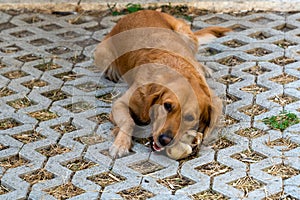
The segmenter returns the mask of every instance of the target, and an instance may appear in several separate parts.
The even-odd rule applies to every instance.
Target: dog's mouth
[[[159,152],[164,150],[164,147],[160,147],[159,145],[154,142],[153,137],[151,137],[151,149],[154,151]]]
[[[152,142],[152,149],[155,151],[159,152],[164,150],[164,148],[160,147],[154,142]]]

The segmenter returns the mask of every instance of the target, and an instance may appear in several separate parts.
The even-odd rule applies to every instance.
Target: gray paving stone
[[[224,127],[211,140],[207,145],[203,145],[198,156],[181,162],[169,159],[162,153],[153,153],[148,146],[135,142],[133,148],[134,153],[124,158],[114,160],[106,153],[114,140],[111,132],[112,124],[105,119],[100,123],[92,118],[110,112],[112,103],[102,101],[97,97],[113,92],[123,93],[127,87],[124,83],[115,84],[101,77],[101,72],[93,65],[93,53],[98,41],[102,40],[121,16],[107,16],[103,18],[86,13],[61,16],[42,13],[19,13],[15,15],[5,11],[0,11],[0,27],[4,27],[0,34],[0,120],[13,119],[23,124],[17,127],[0,129],[0,156],[1,160],[15,156],[20,156],[30,161],[28,165],[23,165],[7,170],[1,167],[0,172],[1,185],[11,190],[0,196],[0,199],[56,199],[45,191],[69,182],[84,190],[83,194],[70,198],[75,199],[122,199],[120,191],[139,186],[155,195],[151,199],[192,199],[191,195],[212,190],[231,199],[261,199],[283,191],[294,198],[299,199],[299,175],[283,180],[281,177],[268,174],[265,170],[281,163],[299,170],[299,147],[286,151],[284,146],[269,145],[270,141],[285,138],[296,144],[300,144],[299,135],[299,124],[293,125],[282,132],[273,130],[262,122],[264,118],[279,114],[284,109],[292,112],[300,116],[300,106],[299,79],[283,85],[271,80],[284,73],[300,79],[299,65],[300,23],[300,13],[263,12],[259,13],[252,12],[239,14],[209,13],[196,16],[192,23],[194,30],[214,25],[229,27],[237,30],[200,47],[197,56],[199,61],[213,70],[212,77],[208,79],[208,83],[217,95],[226,100],[226,95],[237,96],[236,100],[224,105],[224,114],[239,121]],[[179,174],[196,182],[175,192],[176,194],[156,181]],[[257,189],[244,196],[244,192],[233,187],[231,183],[247,175],[264,184],[262,188]],[[110,172],[123,176],[126,180],[102,187],[88,178],[105,172]],[[54,178],[31,185],[19,176],[43,169],[55,174]],[[231,171],[213,176],[209,176],[197,169],[213,162],[229,167]],[[64,164],[77,159],[82,159],[96,163],[93,167],[75,172],[65,168]],[[262,160],[248,164],[233,157],[248,149],[264,156]],[[129,166],[145,161],[160,165],[161,169],[145,174]],[[30,116],[31,112],[46,110],[56,113],[59,117],[41,122]],[[38,151],[56,145],[69,148],[70,152],[47,157]],[[26,144],[15,139],[18,134],[33,130],[42,135],[43,139],[34,139]],[[18,109],[13,108],[8,103],[26,97],[37,104]],[[252,108],[255,103],[267,109],[267,112],[253,116],[246,115],[243,111],[246,107]],[[269,99],[282,94],[295,98],[294,102],[282,106]],[[82,112],[72,112],[66,107],[79,102],[88,102],[92,107]],[[219,136],[231,141],[233,145],[220,150],[214,149]],[[48,82],[48,86],[28,88],[21,84],[36,79]],[[254,84],[267,88],[267,91],[256,94],[241,89]],[[53,127],[71,122],[76,129],[62,133],[55,131]],[[221,61],[232,56],[244,60],[241,64],[230,66],[223,65]],[[281,66],[270,62],[283,56],[293,59],[297,62]],[[59,90],[69,95],[57,99],[46,97],[43,93]],[[104,140],[89,144],[80,142],[79,137],[99,136]],[[4,75],[15,70],[22,70],[29,75],[10,79]],[[243,134],[252,128],[262,129],[266,134],[250,137]],[[271,52],[267,55],[253,56],[250,51],[261,47]],[[239,81],[232,84],[225,84],[220,80],[228,75],[238,77]],[[99,84],[100,88],[85,90],[77,86],[89,83]],[[37,66],[51,61],[59,68],[38,69]],[[248,70],[256,65],[263,67],[263,73]],[[276,44],[285,40],[291,42],[286,47]],[[2,95],[4,87],[14,92]],[[243,44],[235,46],[229,45],[233,40]],[[6,52],[2,49],[11,47],[12,52]],[[146,136],[149,130],[139,130]],[[208,49],[213,49],[215,53],[210,54]],[[30,59],[31,54],[39,57]],[[22,61],[22,56],[30,56]],[[58,76],[65,73],[63,77]]]

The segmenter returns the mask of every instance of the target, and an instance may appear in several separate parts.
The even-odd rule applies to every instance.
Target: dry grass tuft
[[[111,185],[126,180],[125,178],[119,175],[112,172],[105,172],[94,176],[88,177],[88,180],[90,180],[96,183],[102,187],[103,188],[109,185]]]
[[[22,108],[28,107],[37,104],[31,100],[27,97],[25,96],[24,98],[15,100],[13,101],[8,102],[6,103],[17,110],[21,109]]]
[[[0,163],[0,167],[2,167],[6,170],[10,168],[15,168],[20,166],[25,165],[29,163],[30,162],[17,155],[13,156],[12,156],[8,158],[2,159]]]
[[[71,170],[75,172],[78,171],[90,168],[98,165],[98,164],[91,161],[80,160],[77,160],[70,162],[64,165],[66,167]]]
[[[172,191],[173,195],[177,190],[179,190],[190,185],[195,184],[195,182],[194,181],[189,179],[185,177],[180,174],[178,174],[176,175],[162,179],[161,179],[157,181],[158,183],[163,185],[168,188],[168,189]]]
[[[294,97],[288,95],[282,94],[281,95],[277,95],[273,97],[268,99],[269,100],[276,103],[281,104],[279,105],[284,106],[286,105],[294,102],[298,100]]]
[[[154,163],[150,161],[144,160],[146,161],[141,161],[137,163],[134,163],[128,166],[128,167],[133,169],[134,170],[139,172],[144,175],[152,173],[158,171],[162,169],[164,169],[164,167],[156,163]]]
[[[44,121],[50,120],[59,117],[56,114],[48,110],[40,110],[42,111],[38,111],[30,113],[29,114],[30,116],[38,120],[39,122]]]
[[[251,127],[249,128],[244,129],[240,129],[234,133],[236,133],[236,134],[249,138],[256,138],[266,134],[266,132],[256,128]]]
[[[154,196],[155,195],[150,192],[146,190],[141,187],[133,187],[135,188],[131,188],[126,190],[123,190],[123,191],[116,193],[119,194],[126,200],[140,200],[150,198]]]
[[[64,199],[68,199],[75,196],[85,193],[85,191],[84,190],[73,185],[73,184],[69,182],[62,185],[44,191],[53,196],[57,199],[59,199],[63,200]]]
[[[9,189],[2,185],[0,185],[0,195],[2,195],[10,192],[10,190]]]
[[[23,175],[22,177],[21,175],[21,178],[32,185],[37,183],[46,181],[47,180],[53,179],[55,177],[54,174],[51,173],[44,169],[41,169],[37,170],[31,173]]]
[[[238,123],[239,121],[235,119],[228,115],[227,115],[221,120],[223,121],[221,121],[224,126],[228,126]]]
[[[65,122],[65,123],[60,124],[50,127],[61,134],[63,134],[77,130],[77,127],[73,125],[73,124],[69,122]]]
[[[102,113],[100,114],[99,114],[93,117],[92,117],[88,119],[99,124],[102,124],[110,121],[110,118],[108,113]]]
[[[61,68],[61,66],[52,62],[46,62],[48,63],[44,63],[34,66],[35,68],[39,69],[39,70],[44,72],[47,71],[56,69]]]
[[[44,81],[37,79],[33,79],[35,80],[32,80],[21,84],[30,89],[43,87],[47,85],[48,85],[48,83]]]
[[[71,71],[67,72],[66,72],[54,75],[54,77],[61,79],[63,81],[71,81],[76,79],[77,78],[81,77],[82,75],[77,74]]]
[[[234,56],[230,56],[225,58],[224,58],[218,61],[220,64],[225,65],[231,67],[233,67],[237,65],[241,64],[245,62],[244,60],[238,57]]]
[[[52,101],[56,101],[65,99],[69,97],[71,95],[69,95],[65,93],[60,90],[54,90],[47,92],[41,94],[44,96],[52,100]]]
[[[263,170],[266,172],[274,176],[279,176],[284,180],[285,180],[294,176],[296,176],[300,174],[300,170],[297,170],[287,165],[281,164],[277,165],[275,165],[269,168]]]
[[[240,78],[235,76],[229,75],[227,75],[222,77],[219,79],[219,83],[220,82],[226,85],[231,84],[242,81],[243,79]]]
[[[197,170],[210,176],[210,177],[214,177],[219,175],[224,174],[232,170],[230,167],[224,165],[219,163],[220,162],[215,161],[195,168]]]
[[[72,104],[71,104],[63,107],[66,109],[74,113],[78,113],[83,112],[90,109],[94,108],[94,106],[86,102],[79,102]]]
[[[2,87],[4,88],[0,88],[0,97],[3,97],[8,96],[14,94],[15,94],[15,92],[11,90],[6,87]]]
[[[245,70],[243,70],[243,71],[251,74],[255,76],[261,75],[262,74],[266,72],[269,72],[270,70],[264,68],[258,65],[256,65],[252,67]]]
[[[205,191],[200,193],[195,194],[191,196],[193,200],[227,200],[228,198],[221,194],[210,189],[210,190]]]
[[[267,157],[254,151],[250,149],[249,149],[247,150],[246,150],[242,152],[232,155],[231,157],[238,160],[242,162],[251,164],[252,163],[256,163],[266,158],[267,158]]]
[[[272,147],[272,148],[276,146],[281,146],[286,148],[282,148],[281,151],[289,151],[296,148],[300,146],[299,144],[295,143],[293,143],[290,139],[286,138],[281,138],[277,139],[273,141],[267,141],[266,144],[267,146]]]
[[[51,157],[61,154],[66,153],[71,151],[71,149],[67,148],[57,144],[53,144],[55,145],[52,145],[48,147],[37,150],[38,152],[47,157]]]
[[[246,107],[239,109],[239,111],[240,111],[251,117],[257,116],[264,113],[268,111],[267,109],[259,105],[255,104],[254,105],[250,105]]]
[[[263,199],[264,200],[298,200],[298,199],[286,194],[283,192],[279,192],[279,193],[269,196]]]
[[[254,94],[252,95],[256,95],[259,94],[268,90],[269,89],[265,87],[260,85],[254,84],[253,85],[247,86],[240,89],[242,91],[248,92]]]
[[[107,103],[112,103],[114,99],[115,99],[120,96],[120,93],[112,92],[114,93],[109,93],[99,96],[95,97],[99,100]]]
[[[226,148],[227,148],[234,145],[235,143],[231,141],[224,137],[222,137],[218,139],[214,144],[212,148],[215,150],[220,150]]]
[[[245,196],[248,196],[249,192],[253,191],[262,187],[265,185],[253,178],[254,177],[247,176],[244,177],[239,179],[229,184],[238,189],[243,191]]]
[[[277,83],[284,85],[294,81],[298,80],[298,78],[287,74],[286,73],[282,73],[284,74],[277,76],[270,79],[268,80],[270,80]]]
[[[271,53],[271,51],[261,48],[254,48],[256,49],[252,49],[246,52],[246,53],[259,57],[266,55]]]
[[[17,71],[11,71],[4,74],[2,75],[9,79],[15,79],[23,77],[27,75],[28,75],[28,74],[20,70],[15,70]]]
[[[84,136],[76,138],[74,140],[82,143],[86,145],[92,145],[104,142],[105,141],[106,141],[105,139],[100,136],[96,134],[92,134],[90,135]]]
[[[101,88],[102,87],[98,84],[93,82],[86,82],[88,83],[84,83],[76,86],[77,88],[86,92],[89,92],[97,90]]]
[[[16,127],[17,126],[19,126],[23,124],[11,118],[8,119],[6,119],[0,120],[0,130],[4,130]]]
[[[40,140],[45,138],[47,138],[43,136],[37,132],[33,130],[29,131],[27,131],[20,134],[14,135],[12,137],[20,141],[25,144],[26,144]]]
[[[285,57],[282,57],[276,58],[270,61],[270,62],[275,64],[277,65],[284,66],[288,64],[290,64],[296,62],[293,58],[289,58],[284,56]]]

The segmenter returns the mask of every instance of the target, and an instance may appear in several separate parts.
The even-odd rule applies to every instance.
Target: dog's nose
[[[167,146],[169,143],[170,145],[170,143],[173,139],[172,135],[171,137],[170,134],[166,133],[165,133],[161,135],[160,135],[158,139],[159,143],[163,146]]]

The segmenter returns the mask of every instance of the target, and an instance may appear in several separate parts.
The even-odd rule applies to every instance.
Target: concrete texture
[[[102,20],[99,16],[77,15],[60,16],[37,13],[16,13],[1,11],[0,16],[0,123],[0,199],[56,199],[53,193],[59,187],[71,183],[74,187],[63,192],[81,190],[77,196],[67,196],[72,199],[121,199],[126,189],[141,187],[152,194],[151,199],[204,199],[204,193],[211,193],[211,199],[276,199],[281,198],[300,199],[300,138],[299,123],[282,132],[271,129],[261,122],[262,118],[277,114],[284,109],[290,110],[300,116],[300,72],[300,13],[263,12],[265,13],[219,14],[209,13],[196,17],[192,23],[194,29],[215,25],[234,28],[235,32],[199,48],[198,60],[214,70],[212,78],[208,80],[214,90],[227,102],[224,109],[225,125],[221,132],[221,139],[210,146],[203,146],[199,155],[184,162],[175,161],[151,151],[147,145],[136,142],[131,155],[113,161],[107,154],[107,150],[113,141],[110,131],[111,126],[104,114],[109,113],[111,105],[103,96],[124,89],[124,85],[118,86],[100,78],[100,73],[93,65],[92,52],[96,45],[112,27],[118,17],[105,16]],[[285,73],[294,79],[285,84],[276,83],[273,78]],[[247,179],[253,181],[250,185],[259,185],[253,189],[246,186],[239,188],[235,185]],[[284,178],[278,173],[272,174],[272,170],[284,168],[294,172],[290,176],[286,170]],[[187,181],[179,188],[171,181],[173,176],[177,177],[177,183]],[[288,103],[279,97],[284,94],[294,100]],[[112,179],[110,184],[99,183],[94,178],[100,175],[99,182]],[[25,177],[41,173],[41,180],[37,177],[30,179]],[[258,112],[246,112],[258,106]],[[254,55],[259,49],[263,49],[262,54]],[[252,85],[257,85],[257,89],[248,87]],[[287,57],[288,63],[283,60],[283,56]],[[69,23],[75,19],[81,19],[73,23]],[[255,65],[260,67],[250,71]],[[53,176],[45,176],[45,171]],[[221,140],[223,145],[218,146]]]

